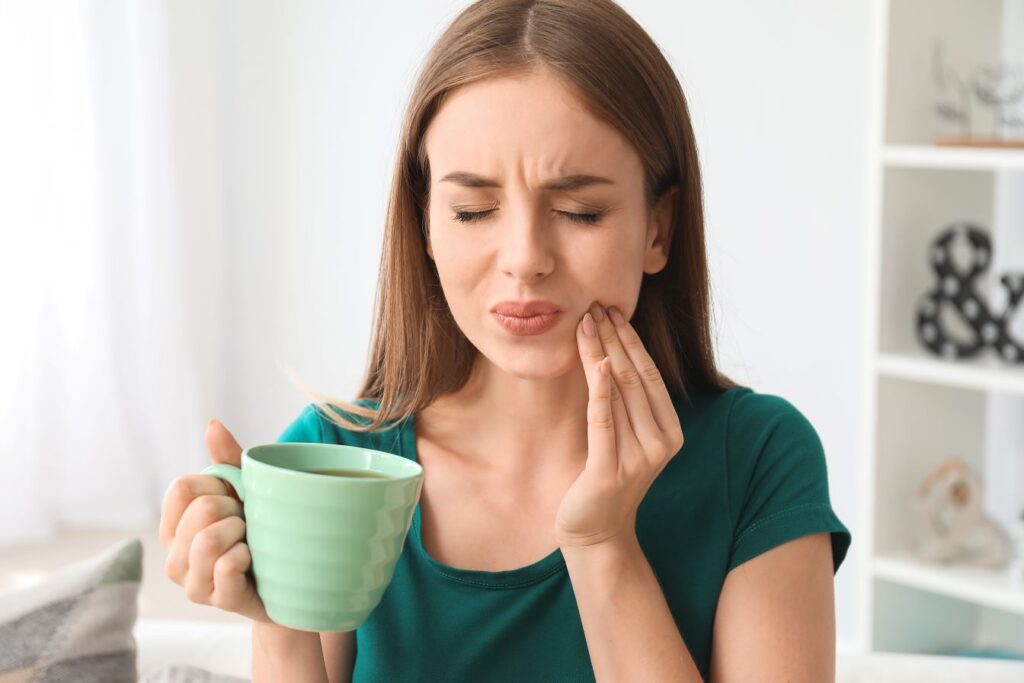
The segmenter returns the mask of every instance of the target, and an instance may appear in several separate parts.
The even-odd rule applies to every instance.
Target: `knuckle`
[[[640,349],[646,351],[643,344],[638,335],[632,330],[628,328],[621,328],[620,335],[620,340],[624,347]]]
[[[191,547],[191,554],[204,557],[215,556],[219,549],[219,537],[215,530],[208,527],[200,531],[194,536]]]
[[[676,427],[667,435],[669,451],[673,454],[679,451],[682,447],[685,441],[681,428]]]
[[[196,507],[195,513],[204,527],[207,527],[222,517],[221,507],[215,496],[211,495],[199,496],[193,503]]]
[[[169,554],[164,563],[164,572],[172,581],[180,585],[182,584],[182,575],[181,566],[174,554]]]
[[[214,565],[214,574],[215,580],[230,577],[244,573],[243,564],[238,556],[233,553],[225,553],[218,558]]]
[[[666,457],[669,450],[666,444],[661,439],[657,439],[652,442],[645,443],[643,447],[648,459],[658,461]]]
[[[202,478],[206,485],[204,489],[208,491],[213,490],[217,493],[213,495],[229,496],[229,491],[228,484],[222,480],[212,475],[194,475]]]
[[[616,380],[621,386],[628,387],[633,387],[640,386],[642,382],[640,375],[634,368],[629,367],[617,373]]]
[[[201,604],[209,604],[208,600],[209,596],[206,590],[197,581],[191,580],[187,580],[184,586],[186,596],[190,601]]]
[[[657,367],[653,365],[648,365],[641,369],[643,379],[650,383],[659,384],[663,382],[663,378]]]
[[[192,487],[190,477],[183,475],[174,479],[169,487],[166,495],[182,498],[186,498],[191,495],[193,490]]]

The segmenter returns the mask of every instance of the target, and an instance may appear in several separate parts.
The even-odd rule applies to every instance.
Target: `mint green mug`
[[[294,629],[310,631],[352,631],[362,624],[379,603],[392,578],[422,490],[423,472],[420,464],[393,454],[352,446],[312,443],[274,443],[250,447],[242,452],[240,468],[225,463],[208,466],[201,472],[230,482],[242,503],[256,589],[272,621]],[[339,473],[317,473],[309,470],[344,470]]]

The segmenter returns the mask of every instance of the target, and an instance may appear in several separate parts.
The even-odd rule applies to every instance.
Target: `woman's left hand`
[[[614,307],[610,308],[614,321],[596,301],[577,327],[576,335],[589,389],[587,413],[588,431],[588,452],[584,470],[566,492],[556,515],[556,538],[561,548],[576,547],[635,540],[636,511],[650,486],[671,459],[682,447],[684,439],[679,419],[660,373],[635,330]]]

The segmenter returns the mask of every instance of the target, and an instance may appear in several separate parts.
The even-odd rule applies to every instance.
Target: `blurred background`
[[[165,0],[1,1],[0,12],[0,589],[28,586],[61,565],[133,533],[144,538],[146,569],[140,601],[141,615],[232,621],[234,615],[191,603],[165,575],[156,529],[163,494],[172,479],[209,463],[203,437],[208,418],[217,416],[245,446],[274,440],[308,401],[288,380],[286,368],[330,395],[352,397],[364,372],[389,184],[403,107],[425,51],[466,2],[371,3]],[[1020,0],[897,0],[847,3],[623,0],[621,4],[654,38],[675,68],[689,102],[704,173],[717,348],[725,373],[756,390],[785,396],[810,418],[826,447],[833,506],[854,535],[851,553],[835,578],[838,648],[1011,657],[1024,652],[1021,520],[1024,504],[1024,327],[1017,304],[1024,289],[1024,12]]]

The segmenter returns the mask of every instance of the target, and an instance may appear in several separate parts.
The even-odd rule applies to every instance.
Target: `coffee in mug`
[[[316,469],[307,469],[302,471],[323,475],[341,477],[364,478],[378,478],[385,479],[389,478],[387,474],[373,470],[349,468],[320,468]]]

